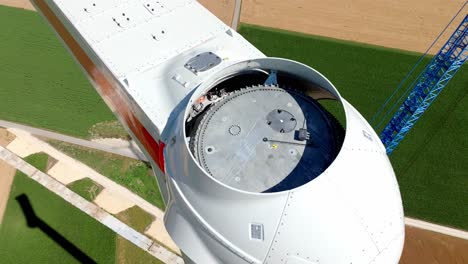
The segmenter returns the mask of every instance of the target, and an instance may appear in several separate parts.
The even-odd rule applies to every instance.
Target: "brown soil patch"
[[[3,161],[1,159],[0,161],[0,225],[2,222],[3,218],[6,208],[9,196],[12,183],[13,183],[14,177],[16,170]]]
[[[58,160],[50,156],[49,155],[46,167],[45,172],[47,172],[54,166],[58,163]]]
[[[330,0],[326,1],[320,0],[244,0],[242,6],[241,22],[247,23],[329,37],[413,51],[424,52],[456,13],[466,0],[392,0]],[[464,17],[468,8],[467,6],[453,25],[448,31],[449,33],[443,38],[445,42]],[[433,52],[439,51],[440,45],[432,51]]]
[[[0,0],[0,5],[2,5],[14,7],[26,9],[31,10],[35,10],[29,0]]]
[[[468,263],[468,240],[465,240],[437,233],[423,230],[412,227],[406,227],[406,237],[404,249],[400,264],[464,264]]]
[[[199,0],[200,3],[208,9],[225,23],[228,25],[231,25],[233,18],[234,11],[235,5],[235,0]]]
[[[7,130],[2,128],[0,128],[0,146],[5,147],[11,143],[16,137],[15,135],[11,133]]]

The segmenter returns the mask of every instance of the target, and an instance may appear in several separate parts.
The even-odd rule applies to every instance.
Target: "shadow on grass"
[[[20,205],[27,222],[28,228],[38,228],[72,256],[78,261],[82,263],[96,263],[95,261],[83,252],[59,233],[51,227],[36,215],[27,195],[23,194],[16,197],[16,199]]]
[[[468,89],[465,89],[466,86],[459,86],[455,96],[452,97],[450,101],[447,102],[448,107],[440,116],[436,122],[432,122],[432,125],[426,130],[431,132],[427,133],[424,139],[420,145],[414,149],[407,160],[406,165],[402,167],[402,172],[405,173],[412,167],[418,158],[420,158],[420,154],[428,147],[430,143],[436,136],[441,136],[437,133],[443,129],[445,125],[449,120],[447,117],[451,116],[452,114],[463,101],[463,100],[468,94]]]

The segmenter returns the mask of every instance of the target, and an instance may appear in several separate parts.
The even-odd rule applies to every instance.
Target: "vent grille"
[[[263,229],[263,225],[261,224],[251,224],[250,227],[250,238],[253,240],[258,240],[263,241],[264,239]]]

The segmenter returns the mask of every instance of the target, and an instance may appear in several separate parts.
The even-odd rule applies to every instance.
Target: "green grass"
[[[159,264],[163,262],[161,262],[142,250],[121,237],[118,237],[117,242],[117,253],[116,257],[119,264],[129,263],[127,264],[139,263]],[[137,206],[128,209],[116,215],[117,218],[139,232],[144,233],[145,229],[151,224],[154,219],[154,217],[143,210]]]
[[[393,154],[391,159],[400,184],[406,215],[413,217],[468,230],[468,164],[466,160],[468,156],[468,112],[466,111],[468,103],[468,69],[465,65],[446,88],[439,97]],[[351,103],[368,119],[377,111],[421,56],[420,54],[362,44],[271,29],[248,25],[242,25],[239,32],[266,54],[272,56],[288,58],[302,62],[320,71],[332,81],[343,96]]]
[[[61,142],[51,141],[49,143],[66,154],[82,162],[108,178],[123,186],[159,208],[164,209],[164,204],[157,184],[156,177],[153,176],[150,168],[145,163],[120,156],[81,147]]]
[[[67,187],[74,192],[91,202],[94,201],[103,189],[103,187],[88,178],[84,178],[86,179],[79,180],[68,185]]]
[[[117,239],[117,246],[116,263],[123,264],[164,264],[164,263],[137,247],[123,238],[119,237]]]
[[[47,154],[43,153],[37,153],[29,156],[25,159],[27,162],[33,166],[38,170],[44,172],[46,172],[47,165],[48,163],[49,157]]]
[[[36,12],[2,6],[0,6],[0,78],[2,82],[0,86],[0,119],[22,123],[80,137],[88,137],[88,130],[94,125],[101,122],[115,120],[113,115],[92,87],[78,66],[46,23]]]
[[[153,222],[155,217],[145,211],[139,207],[138,206],[134,206],[116,215],[117,218],[128,225],[136,230],[141,233],[145,233],[144,232],[149,225]]]
[[[29,228],[24,215],[19,204],[15,198],[23,194],[27,195],[37,216],[48,225],[98,263],[115,263],[115,234],[110,230],[63,200],[23,174],[19,172],[15,177],[5,215],[4,221],[0,227],[0,262],[5,264],[14,263],[80,263],[47,235],[37,228]],[[42,154],[25,159],[37,168],[45,168],[46,155]]]
[[[89,130],[90,137],[94,139],[99,138],[117,138],[127,140],[131,139],[130,138],[130,137],[123,126],[122,125],[119,121],[115,120],[116,121],[111,121],[103,122],[93,125]]]

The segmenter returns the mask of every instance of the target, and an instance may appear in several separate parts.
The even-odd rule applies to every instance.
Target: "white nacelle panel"
[[[386,157],[382,155],[380,159],[376,159],[376,154],[371,152],[361,151],[352,151],[343,149],[335,163],[330,167],[328,175],[337,188],[344,201],[348,202],[350,207],[354,209],[368,232],[373,239],[379,250],[383,250],[388,244],[396,236],[402,232],[402,228],[401,224],[403,215],[400,204],[395,199],[397,189],[396,182],[390,174],[380,168],[386,167]],[[395,212],[400,212],[401,218],[395,218]],[[372,164],[368,164],[371,162],[355,162],[360,160],[365,161],[373,160]],[[363,186],[357,186],[357,183],[366,184]]]
[[[269,253],[264,264],[301,263],[297,261],[288,260],[289,257],[295,256],[313,263],[369,263],[379,252],[361,224],[359,219],[353,212],[339,197],[337,191],[332,184],[328,182],[327,175],[322,175],[306,186],[291,191],[280,223]]]
[[[347,135],[340,154],[327,171],[327,176],[331,182],[333,182],[343,200],[347,202],[351,208],[354,208],[356,214],[361,219],[362,223],[380,251],[384,250],[393,239],[404,233],[403,218],[403,214],[398,184],[384,149],[380,148],[373,138],[369,138],[361,131],[367,131],[362,118],[358,113],[351,105],[344,101],[344,105],[347,113]]]
[[[346,145],[349,149],[350,148],[357,150],[366,150],[373,151],[376,153],[382,153],[386,155],[386,151],[379,137],[375,132],[373,128],[367,123],[365,118],[350,104],[344,99],[346,105],[345,110],[347,113],[347,118],[346,137],[353,140],[347,140]]]
[[[114,6],[104,12],[97,13],[88,19],[83,20],[76,24],[78,29],[79,27],[81,33],[87,37],[88,41],[94,44],[115,36],[120,33],[124,34],[124,32],[139,25],[146,23],[150,20],[174,11],[179,7],[192,3],[186,0],[182,1],[171,1],[166,4],[162,1],[147,1],[135,2],[136,1],[122,3]]]
[[[178,7],[183,6],[193,1],[189,0],[168,0],[164,1],[158,0],[141,0],[141,1],[144,6],[151,14],[155,16],[159,16],[172,11],[173,10]]]
[[[65,14],[70,21],[76,24],[84,20],[90,19],[97,15],[112,9],[129,1],[130,0],[81,0],[77,1],[63,0],[55,0],[55,2],[58,6]]]
[[[119,34],[125,34],[126,31],[152,18],[151,13],[147,12],[143,5],[133,5],[125,4],[112,9],[104,13],[98,15],[89,20],[86,20],[79,24],[77,26],[90,43],[96,44],[105,40],[115,37]]]
[[[103,29],[97,30],[94,20],[82,25],[80,31],[96,42],[93,47],[113,73],[119,78],[154,67],[167,60],[208,40],[216,35],[221,33],[227,29],[218,19],[194,2],[161,16],[154,16],[142,5],[116,9],[101,15],[97,18],[99,27],[108,27],[111,31]],[[141,22],[136,24],[131,23],[119,26],[112,20],[117,16],[124,21],[128,18]],[[189,17],[196,22],[185,21]]]
[[[141,0],[137,1],[125,0],[81,0],[77,1],[63,0],[56,0],[54,1],[71,21],[75,25],[87,20],[92,19],[96,16],[110,11],[117,7],[127,4],[140,5],[145,6],[152,15],[158,16],[168,12],[170,12],[180,6],[193,2],[193,0]]]
[[[59,0],[55,2],[65,15],[74,25],[81,35],[117,78],[121,78],[130,74],[140,72],[157,65],[216,36],[229,28],[197,2],[192,0],[149,0],[131,1],[127,0],[71,1]]]

